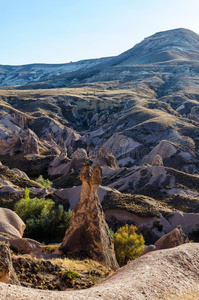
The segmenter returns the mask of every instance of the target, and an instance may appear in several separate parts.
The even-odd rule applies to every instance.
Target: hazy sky
[[[199,34],[199,0],[100,0],[0,0],[0,64],[25,64],[38,62],[51,63],[61,63],[89,58],[94,58],[117,55],[129,49],[146,37],[160,31],[183,27],[194,31]]]

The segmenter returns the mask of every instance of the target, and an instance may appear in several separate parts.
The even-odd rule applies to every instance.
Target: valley
[[[85,164],[93,163],[94,169],[99,165],[102,171],[102,182],[92,183],[94,187],[99,183],[98,196],[104,212],[106,221],[115,233],[120,226],[135,224],[147,244],[153,244],[160,238],[172,231],[179,225],[191,241],[199,242],[199,36],[190,30],[180,28],[155,34],[118,56],[75,62],[59,65],[36,64],[20,66],[0,66],[0,206],[14,211],[16,203],[24,196],[24,189],[28,187],[31,197],[51,199],[57,209],[61,204],[66,211],[71,210],[75,211],[83,197],[81,193],[82,187],[81,171]],[[113,290],[119,274],[123,275],[125,269],[121,269],[106,281],[110,283]],[[176,255],[177,250],[167,250],[156,255],[169,260],[169,255]],[[41,176],[51,182],[51,186],[47,187],[36,180]],[[188,249],[192,245],[185,245],[185,252],[187,256],[198,249],[194,243],[193,250]],[[141,265],[154,253],[150,253],[139,260]],[[111,272],[103,269],[102,278]],[[95,288],[88,294],[97,296]],[[133,263],[129,270],[134,276]],[[98,290],[108,297],[106,293],[101,291],[101,282]],[[85,299],[83,291],[79,299]],[[124,280],[124,284],[129,285],[128,281]],[[71,299],[76,299],[68,293]],[[135,293],[139,293],[135,288]]]

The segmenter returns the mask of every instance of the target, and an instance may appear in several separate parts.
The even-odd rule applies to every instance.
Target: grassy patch
[[[123,209],[127,211],[131,212],[143,217],[151,217],[160,216],[160,214],[158,210],[154,205],[154,200],[151,198],[141,195],[120,194],[118,193],[112,192],[108,192],[108,194],[106,195],[102,204],[103,208],[105,211],[111,209]]]
[[[110,269],[104,267],[97,262],[90,260],[71,260],[64,258],[54,259],[48,260],[31,258],[29,255],[23,255],[17,256],[13,255],[12,259],[14,268],[21,284],[23,286],[34,288],[49,290],[65,290],[69,288],[79,289],[91,287],[93,285],[99,280],[109,275],[111,271]]]

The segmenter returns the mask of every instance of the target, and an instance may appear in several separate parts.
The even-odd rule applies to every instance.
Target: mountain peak
[[[121,63],[122,65],[137,64],[141,64],[156,63],[177,60],[182,60],[186,61],[193,60],[199,60],[199,35],[190,30],[182,28],[175,29],[166,31],[158,32],[153,35],[146,38],[143,41],[136,45],[131,49],[123,53],[120,57],[123,56],[126,58]]]

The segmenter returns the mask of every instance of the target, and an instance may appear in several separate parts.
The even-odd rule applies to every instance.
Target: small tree
[[[145,241],[142,235],[137,233],[137,227],[132,225],[131,226],[127,225],[124,226],[118,229],[114,236],[114,244],[116,256],[119,265],[122,266],[126,264],[129,260],[133,260],[140,256],[145,247],[144,246]]]
[[[52,182],[48,179],[44,179],[42,175],[40,175],[35,181],[39,183],[45,187],[47,188],[51,188],[52,186]]]
[[[58,239],[62,239],[64,235],[66,229],[69,227],[72,215],[72,211],[65,211],[62,205],[59,205],[56,209],[54,201],[50,199],[40,198],[40,199],[36,197],[32,198],[29,197],[29,192],[28,188],[25,188],[24,197],[15,204],[15,210],[16,212],[26,224],[25,234],[28,237],[46,240],[53,239],[53,240]]]

